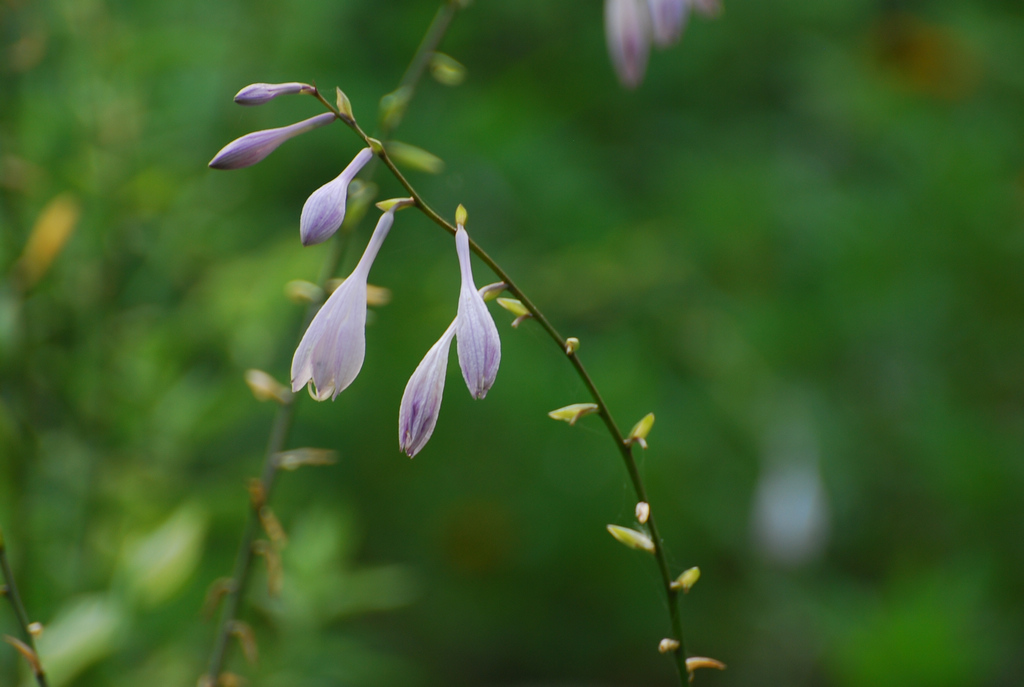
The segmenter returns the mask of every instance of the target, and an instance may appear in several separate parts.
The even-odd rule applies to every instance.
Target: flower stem
[[[602,419],[622,458],[639,501],[650,502],[633,453],[632,444],[627,442],[593,380],[577,354],[573,352],[566,355],[588,389]],[[662,539],[658,530],[654,513],[648,517],[647,526],[656,546],[655,555],[668,605],[673,636],[679,643],[679,647],[673,652],[681,685],[686,687],[689,675],[686,665],[686,652],[677,592],[670,587],[672,579]],[[562,351],[566,353],[566,341],[544,314],[529,298],[496,261],[474,241],[470,240],[471,249],[506,285],[506,289],[518,299]],[[376,147],[377,155],[409,194],[418,209],[432,221],[452,235],[456,233],[456,227],[439,215],[421,196],[396,166],[383,147]],[[371,140],[355,121],[346,123],[370,146]]]
[[[13,609],[23,636],[23,642],[32,652],[34,659],[30,661],[37,684],[41,687],[48,687],[46,677],[39,658],[33,634],[30,630],[30,622],[18,590],[13,573],[6,555],[5,543],[2,532],[0,530],[0,571],[3,577],[4,583],[2,590],[2,595],[6,596],[10,602]]]

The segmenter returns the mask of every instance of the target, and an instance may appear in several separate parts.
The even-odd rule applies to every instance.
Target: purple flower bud
[[[650,13],[654,43],[659,47],[666,47],[678,41],[684,28],[689,8],[689,0],[647,0]]]
[[[411,459],[426,445],[435,428],[442,399],[451,343],[456,331],[456,322],[453,322],[438,341],[430,348],[408,381],[401,401],[399,417],[399,439],[401,448]]]
[[[261,105],[280,95],[307,93],[314,93],[316,88],[307,84],[295,82],[277,84],[257,83],[245,87],[238,92],[234,98],[234,102],[241,105],[250,106]]]
[[[628,88],[636,88],[641,82],[645,73],[650,47],[650,20],[644,0],[605,0],[605,23],[607,43],[611,59],[620,82]]]
[[[311,395],[317,400],[333,399],[355,379],[364,361],[367,281],[370,268],[393,222],[395,206],[382,215],[359,262],[348,278],[332,293],[311,322],[297,348],[292,361],[291,378],[293,392],[312,382]]]
[[[483,399],[494,382],[500,362],[500,340],[495,323],[474,284],[471,266],[468,234],[460,224],[455,237],[462,279],[456,324],[457,350],[461,369],[470,392],[477,399]]]
[[[209,164],[210,168],[227,170],[244,168],[260,162],[285,141],[310,130],[332,123],[336,118],[333,113],[324,113],[289,126],[253,132],[235,140],[223,147]]]
[[[313,245],[324,241],[332,236],[342,224],[345,215],[348,187],[352,180],[373,156],[371,148],[364,148],[357,155],[338,177],[317,189],[307,200],[303,207],[300,220],[300,237],[303,245]]]

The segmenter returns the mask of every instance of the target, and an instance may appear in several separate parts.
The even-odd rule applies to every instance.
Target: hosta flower
[[[468,234],[462,226],[458,225],[455,238],[462,279],[456,322],[456,333],[458,357],[464,378],[471,394],[478,399],[483,399],[494,382],[500,362],[500,341],[495,323],[474,283],[471,266]]]
[[[666,47],[678,41],[682,33],[686,21],[690,0],[647,0],[651,21],[653,40],[658,47]]]
[[[410,457],[414,457],[426,444],[435,429],[443,394],[451,343],[456,331],[456,324],[454,320],[441,337],[428,351],[410,378],[403,394],[399,414],[399,439],[401,449]]]
[[[450,349],[453,337],[457,339],[457,351],[464,378],[471,394],[478,399],[483,398],[495,380],[500,359],[500,341],[496,327],[484,303],[484,292],[494,289],[494,284],[477,291],[471,271],[468,234],[460,223],[456,235],[456,245],[462,278],[458,311],[456,318],[436,343],[431,347],[410,378],[402,398],[399,415],[399,438],[401,449],[411,457],[415,456],[426,444],[435,428],[442,399]],[[499,292],[506,285],[500,284],[495,286]]]
[[[240,90],[234,98],[234,102],[241,105],[250,106],[259,105],[267,102],[280,95],[307,93],[315,93],[316,89],[312,85],[296,82],[275,84],[258,83],[247,86]]]
[[[293,392],[311,383],[310,394],[317,400],[333,399],[355,379],[364,361],[367,283],[370,268],[393,222],[394,213],[401,205],[393,205],[381,217],[359,262],[350,275],[330,296],[312,320],[294,354],[291,371],[291,383]]]
[[[348,188],[353,179],[371,158],[373,154],[370,148],[362,149],[339,176],[313,192],[303,206],[300,221],[300,237],[303,245],[311,245],[319,243],[331,237],[341,225],[345,216]]]
[[[286,140],[316,128],[332,123],[337,117],[332,113],[325,113],[288,126],[254,132],[233,141],[222,148],[209,164],[210,168],[226,170],[238,169],[253,165],[261,161]]]
[[[605,25],[608,48],[613,65],[621,83],[628,88],[634,88],[640,84],[644,75],[650,49],[651,33],[650,20],[645,0],[605,0]]]

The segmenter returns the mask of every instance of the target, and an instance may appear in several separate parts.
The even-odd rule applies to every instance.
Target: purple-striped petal
[[[209,164],[210,168],[226,170],[240,169],[260,162],[285,141],[313,129],[332,123],[337,117],[332,113],[325,113],[288,126],[254,132],[233,141],[222,148]]]
[[[636,88],[642,81],[646,68],[650,47],[650,28],[648,12],[643,0],[605,0],[605,23],[607,43],[610,57],[620,82],[628,88]]]
[[[313,245],[324,241],[332,236],[340,227],[344,219],[349,184],[374,154],[370,148],[362,149],[339,176],[313,192],[304,204],[300,219],[300,237],[303,245]]]
[[[689,8],[689,0],[647,0],[649,9],[654,43],[659,47],[666,47],[678,41],[684,28]]]
[[[469,391],[477,399],[483,399],[494,382],[500,362],[500,340],[495,323],[474,284],[470,259],[469,237],[464,228],[460,224],[455,237],[462,279],[456,325],[457,350],[461,369]]]
[[[294,354],[291,371],[291,385],[294,392],[311,383],[311,395],[317,400],[333,399],[354,380],[361,368],[365,355],[366,294],[369,270],[393,222],[395,207],[382,215],[359,262],[351,274],[331,295],[311,322]]]
[[[408,381],[401,401],[399,417],[399,439],[401,448],[411,459],[426,445],[435,428],[442,399],[451,343],[456,331],[456,322],[453,322],[446,330],[439,340],[430,348]]]

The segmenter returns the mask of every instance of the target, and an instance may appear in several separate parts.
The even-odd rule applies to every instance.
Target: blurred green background
[[[693,19],[680,46],[653,54],[645,83],[633,93],[617,86],[605,52],[601,3],[479,0],[456,18],[442,48],[469,68],[457,89],[425,81],[395,138],[429,149],[447,163],[441,175],[408,174],[428,200],[450,217],[460,201],[470,210],[470,232],[512,274],[565,335],[572,335],[617,418],[626,428],[650,410],[658,417],[641,465],[676,571],[699,564],[704,576],[682,605],[690,652],[725,660],[728,672],[698,675],[699,685],[1024,685],[1024,109],[1024,8],[1019,1],[729,1],[719,20]],[[246,513],[245,479],[257,473],[274,407],[254,401],[242,378],[252,366],[286,379],[302,310],[283,295],[289,279],[315,279],[327,249],[298,244],[298,216],[305,198],[349,162],[360,142],[340,125],[299,137],[250,170],[211,172],[205,164],[228,141],[252,130],[287,124],[322,111],[312,98],[285,98],[256,109],[232,105],[231,96],[248,82],[306,81],[345,89],[361,122],[371,127],[379,98],[395,86],[437,6],[431,1],[2,0],[0,15],[0,521],[30,614],[47,625],[41,647],[55,686],[193,685],[208,660],[214,628],[200,613],[209,584],[229,572]],[[338,464],[283,474],[271,504],[289,534],[282,595],[271,599],[260,565],[242,615],[255,628],[260,663],[247,666],[236,646],[229,665],[256,685],[672,685],[673,665],[655,650],[669,626],[653,561],[612,541],[603,526],[631,523],[634,499],[623,467],[596,417],[572,427],[547,419],[547,410],[590,399],[541,329],[492,306],[504,342],[501,373],[485,402],[471,401],[452,362],[438,430],[413,462],[397,450],[397,407],[408,375],[454,316],[459,283],[452,239],[413,211],[400,214],[370,276],[394,298],[371,315],[363,373],[333,404],[301,399],[290,445],[337,449]],[[0,686],[26,684],[24,667],[12,649],[0,644]],[[50,239],[19,263],[34,227],[48,227]],[[10,607],[0,605],[0,633],[18,632]],[[394,181],[378,174],[381,198],[402,193]]]

